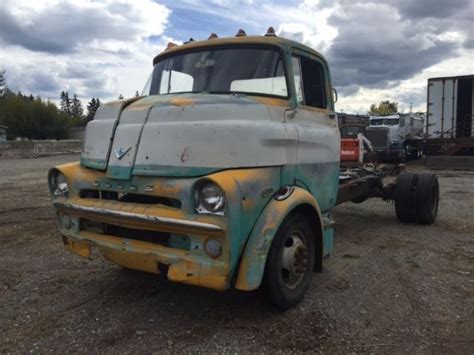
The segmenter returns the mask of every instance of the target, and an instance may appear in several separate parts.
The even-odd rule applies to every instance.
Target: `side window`
[[[304,105],[320,108],[327,108],[327,100],[325,92],[325,81],[324,70],[322,64],[304,56],[299,57],[301,72],[304,101]]]
[[[194,80],[192,76],[187,74],[172,70],[170,71],[164,70],[161,77],[159,94],[175,93],[193,91],[193,86]]]
[[[296,91],[297,101],[302,104],[304,103],[303,90],[303,85],[301,71],[300,59],[297,57],[293,56],[292,59],[293,78]]]

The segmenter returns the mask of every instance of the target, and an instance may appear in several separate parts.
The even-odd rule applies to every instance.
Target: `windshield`
[[[341,134],[343,137],[352,136],[350,137],[359,135],[358,134],[358,133],[362,133],[364,132],[364,128],[360,126],[345,126],[347,127],[342,127],[341,132]]]
[[[143,92],[144,95],[158,95],[174,93],[201,93],[221,94],[236,93],[266,95],[282,97],[287,97],[288,93],[283,65],[280,55],[277,50],[261,48],[237,48],[218,48],[174,55],[162,60],[156,64]]]
[[[372,119],[371,122],[371,126],[384,125],[398,125],[399,123],[399,119],[397,118],[393,119]]]

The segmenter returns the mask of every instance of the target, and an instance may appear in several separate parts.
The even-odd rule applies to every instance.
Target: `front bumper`
[[[226,228],[223,223],[218,224],[199,221],[186,220],[175,217],[163,217],[171,212],[164,207],[152,208],[132,206],[118,202],[105,202],[92,199],[70,199],[54,203],[60,222],[60,230],[66,248],[72,252],[83,257],[90,258],[91,247],[97,247],[106,259],[124,267],[166,276],[169,280],[219,290],[224,290],[228,288],[229,271],[227,259],[227,253],[223,252],[220,258],[212,259],[203,250],[203,246],[207,238],[211,237],[219,240],[225,245]],[[189,249],[182,249],[130,238],[117,236],[91,230],[85,230],[83,221],[92,221],[96,223],[122,227],[128,230],[143,230],[189,236],[192,242]],[[61,224],[61,219],[65,214],[71,223],[66,226]]]

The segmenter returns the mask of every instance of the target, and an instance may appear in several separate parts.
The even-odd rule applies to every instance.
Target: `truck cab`
[[[192,41],[182,45],[172,45],[154,58],[152,71],[142,96],[110,102],[101,106],[87,126],[80,161],[54,167],[49,171],[48,181],[65,249],[89,259],[92,247],[97,248],[107,260],[124,267],[162,275],[172,281],[223,291],[231,287],[248,291],[263,287],[269,300],[280,308],[291,308],[303,298],[313,272],[322,270],[323,258],[331,254],[333,233],[331,215],[338,194],[340,141],[328,64],[323,56],[307,46],[276,36],[270,29],[266,36],[247,36],[241,32],[235,37]]]
[[[392,161],[403,162],[407,156],[419,158],[421,153],[421,149],[423,124],[423,118],[414,114],[395,114],[383,116],[370,116],[370,125],[367,129],[367,133],[368,137],[373,144],[380,160],[388,160]]]

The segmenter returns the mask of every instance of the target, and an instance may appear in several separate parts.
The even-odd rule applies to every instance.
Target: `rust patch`
[[[192,105],[196,102],[194,100],[185,98],[173,98],[168,102],[172,105],[177,106],[187,106]]]

